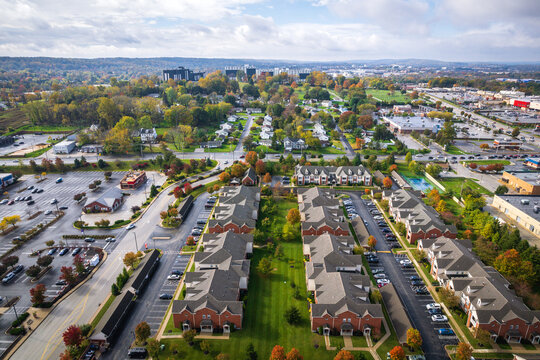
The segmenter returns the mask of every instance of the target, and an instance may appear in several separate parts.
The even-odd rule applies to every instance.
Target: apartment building
[[[220,233],[230,231],[237,233],[249,233],[255,230],[258,213],[260,198],[260,189],[255,187],[242,186],[232,186],[224,187],[220,193],[219,201],[214,209],[214,213],[209,221],[208,228],[208,233]]]
[[[370,172],[362,166],[343,166],[339,167],[325,166],[304,166],[298,165],[295,169],[295,177],[297,181],[297,185],[305,185],[309,184],[324,185],[363,185],[370,186],[372,183],[372,176]]]
[[[406,236],[407,240],[410,244],[414,244],[421,239],[437,238],[442,236],[454,239],[457,237],[457,230],[455,226],[445,224],[436,211],[431,207],[425,204],[421,198],[421,192],[401,189],[396,191],[392,190],[387,190],[383,191],[383,198],[389,201],[389,212],[394,218],[396,222],[404,222],[406,229]]]
[[[439,281],[441,285],[454,291],[456,295],[460,300],[460,306],[467,315],[466,325],[472,329],[481,328],[489,332],[493,341],[502,338],[508,342],[520,342],[524,339],[536,344],[540,343],[540,311],[529,309],[513,290],[510,283],[499,273],[494,268],[484,265],[471,250],[472,246],[471,241],[442,238],[438,239],[421,239],[418,243],[418,248],[425,251],[431,266],[431,274]]]

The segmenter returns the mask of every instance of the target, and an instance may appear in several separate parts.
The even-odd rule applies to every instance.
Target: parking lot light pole
[[[134,236],[134,239],[136,247],[136,251],[138,251],[138,247],[137,242],[136,234],[137,233],[133,232]]]

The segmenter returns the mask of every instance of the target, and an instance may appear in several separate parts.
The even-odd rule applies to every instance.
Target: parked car
[[[27,205],[30,206],[35,204],[35,201],[31,200],[27,202]]]
[[[170,300],[174,297],[170,294],[164,293],[159,295],[159,299],[168,300]]]
[[[450,328],[441,328],[437,330],[438,334],[441,335],[446,336],[450,336],[455,335],[454,331]]]
[[[57,285],[62,286],[67,284],[68,283],[64,280],[60,280],[56,282],[55,285]]]
[[[64,248],[59,252],[59,256],[64,256],[69,250],[68,248]]]
[[[53,212],[50,210],[46,210],[48,211],[45,211],[44,215],[49,215]]]
[[[379,274],[375,274],[374,277],[376,279],[384,279],[386,278],[386,274],[382,273],[377,273]]]
[[[175,274],[171,274],[166,278],[169,280],[178,280],[182,277],[179,275]]]
[[[439,314],[437,315],[433,315],[431,316],[431,320],[435,322],[447,322],[448,320],[446,316],[444,315]]]
[[[431,316],[432,315],[442,314],[442,310],[439,308],[436,308],[428,310],[428,312]]]
[[[31,184],[28,188],[27,186],[27,190],[33,190],[34,188],[33,184],[32,186]]]
[[[52,255],[56,253],[57,249],[56,248],[52,248],[48,251],[48,255]]]
[[[78,247],[74,249],[71,254],[73,256],[75,256],[81,252],[83,250],[79,247]]]
[[[426,309],[430,310],[431,309],[440,309],[441,307],[442,306],[438,303],[431,303],[426,305]]]
[[[68,206],[61,206],[60,205],[59,210],[67,210],[68,208]]]
[[[9,272],[2,280],[2,284],[6,285],[7,284],[12,281],[15,276],[15,273],[11,272]]]
[[[64,181],[63,180],[61,177],[56,179],[56,183],[60,183]]]
[[[196,236],[200,236],[202,233],[202,231],[198,229],[196,229],[196,228],[192,230],[191,235]]]
[[[139,347],[137,348],[132,348],[128,350],[128,357],[131,358],[145,359],[147,356],[147,352],[146,348]]]
[[[53,205],[59,202],[58,201],[56,198],[53,198],[50,202],[50,204],[54,204]]]
[[[83,240],[86,242],[92,243],[95,242],[95,239],[91,237],[88,237]]]
[[[171,273],[173,275],[182,275],[183,273],[183,271],[181,270],[172,270]]]
[[[4,199],[0,201],[0,205],[4,205],[8,203],[10,201],[8,199]]]
[[[415,294],[420,295],[425,295],[429,294],[429,291],[424,287],[419,287],[415,289],[414,290]]]
[[[9,205],[13,205],[15,201],[13,199],[11,200],[6,204]]]
[[[16,274],[20,273],[24,269],[24,265],[20,264],[16,266],[12,271],[12,272]]]
[[[381,273],[385,270],[381,268],[374,268],[376,269],[372,269],[372,273],[375,274]]]
[[[411,283],[411,285],[416,286],[418,286],[423,285],[423,281],[421,280],[412,280]]]

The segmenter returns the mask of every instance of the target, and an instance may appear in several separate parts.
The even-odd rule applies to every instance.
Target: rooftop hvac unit
[[[534,213],[538,214],[540,211],[540,206],[534,206],[534,210],[533,208]]]
[[[521,199],[522,206],[523,205],[528,205],[529,203],[529,199]]]

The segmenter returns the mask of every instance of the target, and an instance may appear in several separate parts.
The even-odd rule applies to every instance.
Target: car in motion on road
[[[88,237],[83,240],[86,242],[92,243],[95,242],[95,239],[91,237]]]
[[[438,315],[433,315],[431,316],[431,320],[435,322],[447,322],[448,320],[446,316],[445,315],[437,314]]]
[[[129,224],[126,228],[126,230],[130,230],[136,227],[135,226],[134,224]]]
[[[159,299],[168,300],[170,300],[174,297],[171,294],[163,293],[159,295]]]
[[[104,240],[107,242],[114,242],[117,240],[113,237],[108,237]]]

